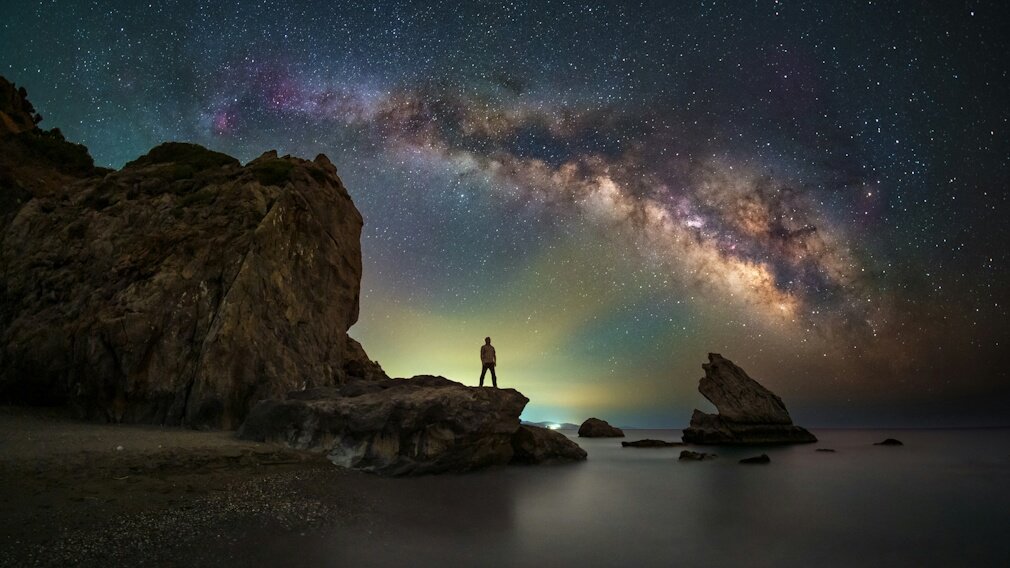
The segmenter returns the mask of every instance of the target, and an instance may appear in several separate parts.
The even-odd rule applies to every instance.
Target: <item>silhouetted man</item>
[[[484,378],[487,371],[490,370],[491,374],[493,388],[497,388],[495,371],[496,359],[495,349],[491,344],[491,337],[485,337],[485,343],[481,348],[480,353],[482,365],[482,369],[479,386],[483,387]]]

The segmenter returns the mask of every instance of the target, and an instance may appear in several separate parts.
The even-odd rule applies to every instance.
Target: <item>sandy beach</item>
[[[366,475],[333,466],[321,456],[237,440],[232,432],[85,423],[56,410],[0,407],[0,507],[3,511],[0,530],[0,566],[126,565],[191,566],[242,560],[244,551],[232,545],[250,532],[299,534],[352,521],[357,525],[368,524],[369,499],[355,482]]]

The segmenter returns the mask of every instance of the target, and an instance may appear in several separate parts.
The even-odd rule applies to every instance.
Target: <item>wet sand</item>
[[[363,528],[373,524],[370,500],[360,486],[365,474],[338,468],[318,455],[294,452],[279,446],[238,441],[231,432],[201,432],[175,428],[96,424],[77,421],[56,410],[1,407],[0,418],[0,566],[132,565],[175,566],[213,565],[254,560],[255,551],[237,545],[256,533],[297,536],[322,529],[333,530],[348,522]]]

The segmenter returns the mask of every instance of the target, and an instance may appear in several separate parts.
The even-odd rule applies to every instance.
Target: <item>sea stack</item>
[[[708,414],[696,409],[691,418],[690,427],[684,430],[683,442],[696,444],[767,444],[802,443],[816,442],[817,438],[805,429],[794,424],[785,406],[779,397],[748,376],[741,368],[719,354],[709,353],[709,363],[702,365],[706,376],[699,382],[699,392],[717,407],[718,414]]]

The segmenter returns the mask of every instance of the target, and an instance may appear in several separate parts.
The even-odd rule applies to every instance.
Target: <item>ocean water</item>
[[[818,430],[818,444],[758,448],[700,447],[719,456],[706,462],[679,462],[680,448],[656,449],[621,448],[619,439],[575,439],[590,454],[586,463],[548,467],[509,467],[469,474],[400,479],[367,478],[363,482],[369,493],[380,495],[373,518],[318,534],[278,537],[265,545],[261,560],[320,566],[835,566],[1010,566],[1010,430]],[[654,438],[679,441],[680,430],[629,430],[627,439]],[[740,465],[737,460],[766,452],[773,460],[767,465]],[[872,444],[890,436],[906,445],[886,448]],[[834,448],[836,453],[815,452],[815,448]]]

